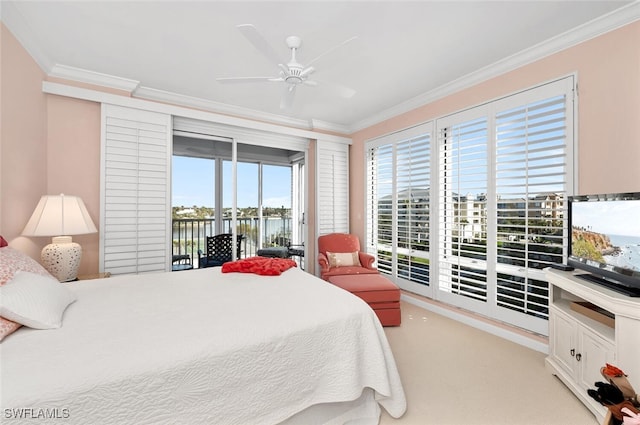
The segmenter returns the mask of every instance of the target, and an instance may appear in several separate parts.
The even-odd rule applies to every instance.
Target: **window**
[[[429,123],[370,141],[366,145],[367,250],[377,256],[379,270],[393,279],[403,288],[542,334],[548,334],[549,289],[542,268],[565,260],[567,243],[566,198],[573,188],[573,77],[569,77],[437,119],[434,127]]]
[[[542,334],[547,334],[549,291],[542,269],[552,263],[562,262],[565,257],[567,232],[565,198],[572,185],[571,177],[573,96],[572,92],[573,78],[568,78],[520,93],[440,119],[437,123],[439,154],[438,174],[439,182],[438,298],[448,302]]]
[[[292,174],[293,166],[283,166],[262,164],[261,179],[262,200],[261,205],[262,209],[261,213],[264,218],[263,222],[262,237],[262,246],[288,246],[294,243],[292,232],[293,222],[292,195],[294,191],[293,178]]]
[[[377,257],[379,270],[421,293],[428,291],[429,282],[430,210],[430,155],[431,125],[421,125],[369,143],[367,151],[367,246],[369,251]]]
[[[205,158],[173,155],[173,164],[173,255],[190,255],[197,266],[199,249],[204,252],[206,237],[222,233],[232,233],[234,229],[232,218],[234,198],[234,187],[232,177],[232,161],[217,157]],[[275,165],[258,162],[237,161],[238,182],[235,230],[241,235],[241,255],[247,257],[256,255],[257,250],[263,247],[282,246],[302,243],[292,239],[292,217],[299,214],[292,212],[293,177],[292,171],[300,168],[293,165]],[[186,153],[178,141],[175,152]]]
[[[440,147],[438,202],[440,207],[438,224],[440,237],[438,242],[439,262],[438,286],[440,290],[466,297],[483,302],[487,302],[487,279],[485,267],[481,265],[487,262],[487,202],[489,163],[488,152],[488,123],[485,116],[443,126],[438,130],[438,140]]]
[[[536,271],[555,263],[563,262],[566,221],[563,207],[566,191],[566,118],[565,95],[560,95],[501,111],[496,116],[496,160],[497,224],[496,241],[498,269],[497,280],[497,302],[498,306],[529,315],[546,319],[548,315],[548,285],[544,281],[534,278],[534,274],[517,272],[522,269]]]

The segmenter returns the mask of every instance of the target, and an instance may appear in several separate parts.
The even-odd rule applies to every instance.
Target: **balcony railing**
[[[258,217],[243,217],[237,219],[237,233],[243,235],[241,242],[241,258],[255,256],[259,247],[259,234],[262,234],[262,247],[281,246],[288,246],[291,242],[291,217],[263,217],[261,222]],[[198,249],[206,254],[206,237],[216,235],[215,219],[173,219],[172,225],[173,255],[189,255],[195,268],[198,268]],[[232,233],[232,218],[224,218],[222,222],[222,233]]]

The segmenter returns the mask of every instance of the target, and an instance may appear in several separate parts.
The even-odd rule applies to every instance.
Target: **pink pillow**
[[[357,251],[353,252],[345,253],[336,253],[328,252],[326,253],[329,263],[330,267],[349,267],[356,266],[361,267],[361,264],[359,260],[359,255]]]
[[[45,276],[52,277],[40,264],[30,257],[8,246],[0,248],[0,287],[12,279],[17,271],[25,271]],[[0,316],[0,341],[10,334],[17,330],[22,325],[6,319]]]

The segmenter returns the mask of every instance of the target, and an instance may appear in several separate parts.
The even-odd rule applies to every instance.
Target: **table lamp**
[[[81,198],[74,196],[61,195],[48,195],[42,196],[32,215],[22,233],[26,236],[52,236],[52,243],[44,247],[41,253],[41,260],[44,267],[61,282],[76,280],[82,254],[82,249],[80,245],[72,241],[71,235],[95,233],[97,230]]]

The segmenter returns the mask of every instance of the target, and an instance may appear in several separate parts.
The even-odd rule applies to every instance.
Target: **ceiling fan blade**
[[[307,77],[315,71],[315,68],[311,67],[306,67],[306,68],[302,70],[299,76],[301,77],[299,78],[303,78]]]
[[[241,33],[252,43],[255,48],[259,51],[271,62],[277,65],[284,63],[275,51],[262,35],[258,31],[252,24],[243,24],[237,26]]]
[[[296,89],[296,85],[291,85],[287,84],[284,89],[280,105],[280,108],[285,111],[290,111],[292,108]]]
[[[336,95],[343,98],[348,99],[352,97],[356,94],[355,90],[348,87],[333,83],[328,83],[323,81],[313,80],[307,80],[303,83],[306,85],[313,86],[320,86],[326,89]]]
[[[216,81],[223,83],[240,83],[261,82],[278,82],[285,81],[281,78],[275,77],[236,77],[232,78],[216,78]]]
[[[318,60],[323,57],[344,46],[349,43],[358,38],[358,36],[354,36],[333,47],[306,63],[306,66],[309,67]]]

